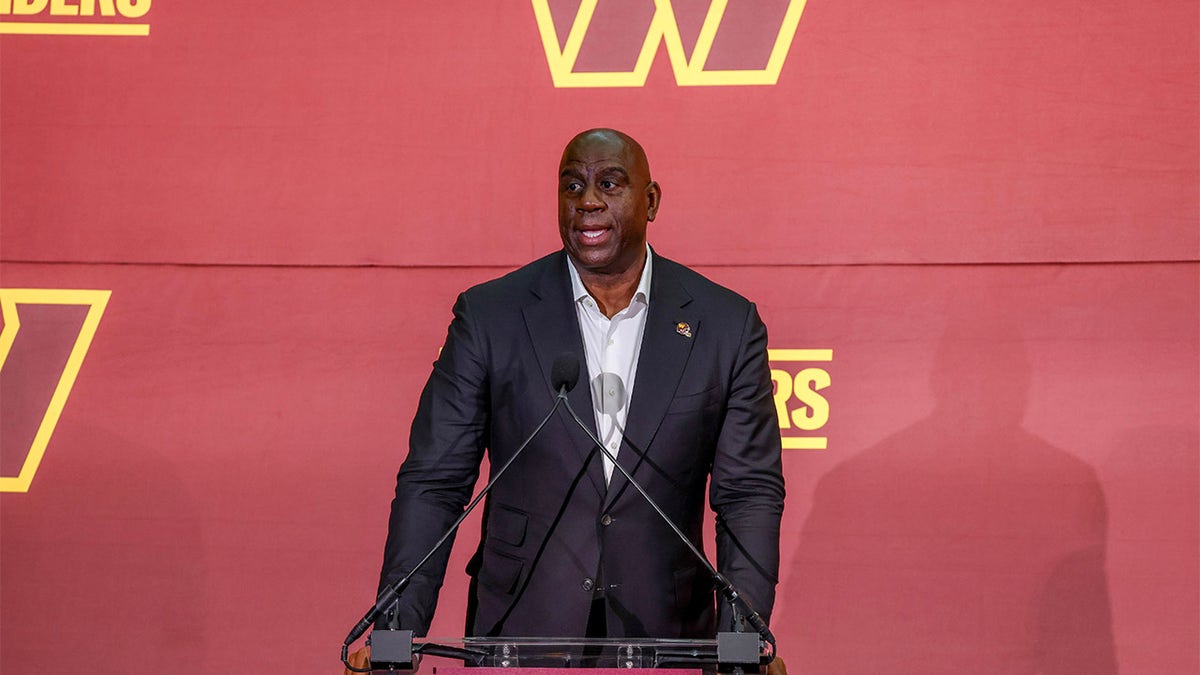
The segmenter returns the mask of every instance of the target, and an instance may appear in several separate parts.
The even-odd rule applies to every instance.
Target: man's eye
[[[599,183],[600,187],[605,190],[610,190],[616,187],[616,182],[606,180]]]
[[[575,182],[569,182],[564,187],[567,192],[579,192],[582,188],[582,184]]]

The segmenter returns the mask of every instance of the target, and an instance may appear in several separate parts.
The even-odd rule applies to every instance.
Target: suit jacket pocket
[[[524,564],[521,559],[492,550],[484,550],[478,578],[478,583],[483,587],[495,592],[508,595],[514,592],[520,579]]]
[[[528,517],[525,513],[503,505],[497,505],[489,519],[487,530],[488,536],[511,546],[518,547],[524,543],[528,522]]]
[[[721,402],[721,387],[718,385],[697,393],[677,396],[670,403],[667,410],[667,414],[682,413],[714,407]]]

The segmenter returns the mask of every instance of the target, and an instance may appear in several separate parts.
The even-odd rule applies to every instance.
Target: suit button
[[[585,578],[581,585],[583,590],[589,592],[594,589],[594,580],[590,578]]]
[[[613,518],[609,514],[605,514],[601,517],[600,521],[603,526],[608,526],[613,522]]]

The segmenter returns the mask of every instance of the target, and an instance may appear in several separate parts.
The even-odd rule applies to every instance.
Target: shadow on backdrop
[[[1200,438],[1195,427],[1160,425],[1135,426],[1111,436],[1109,453],[1097,464],[1105,484],[1110,511],[1109,534],[1109,567],[1115,580],[1119,572],[1123,581],[1113,587],[1113,603],[1117,620],[1118,650],[1127,672],[1200,674],[1200,451]],[[1141,622],[1124,625],[1121,617],[1146,617]]]
[[[786,648],[800,671],[825,673],[1068,673],[1106,675],[1116,671],[1105,563],[1106,502],[1093,468],[1021,428],[1032,375],[1019,327],[1005,319],[951,318],[936,355],[931,379],[937,406],[932,414],[835,467],[821,479],[790,570],[798,603],[776,622],[794,636]]]

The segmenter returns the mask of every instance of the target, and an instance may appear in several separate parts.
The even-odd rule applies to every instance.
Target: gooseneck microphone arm
[[[387,585],[378,595],[376,603],[350,631],[342,646],[342,662],[351,670],[357,672],[367,672],[351,666],[348,661],[348,647],[361,637],[367,630],[396,600],[409,584],[411,580],[457,530],[466,518],[484,498],[547,423],[561,404],[570,405],[565,394],[574,388],[579,376],[579,360],[574,354],[563,354],[556,358],[551,368],[551,383],[557,392],[553,406],[545,417],[505,463],[497,470],[492,478],[410,572],[400,579]]]
[[[749,604],[728,579],[717,570],[662,509],[649,494],[617,460],[612,453],[580,419],[564,395],[562,399],[569,414],[576,423],[646,501],[687,547],[693,555],[709,572],[718,591],[772,648],[772,657],[776,645],[776,641],[766,622]],[[558,359],[575,358],[572,354],[565,354]],[[576,359],[575,370],[579,367]]]

